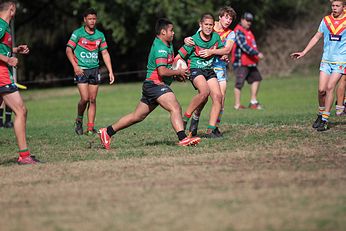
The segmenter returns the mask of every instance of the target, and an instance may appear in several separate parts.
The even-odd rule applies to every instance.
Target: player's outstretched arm
[[[19,45],[18,47],[15,47],[12,49],[13,53],[22,54],[29,54],[30,51],[28,46],[25,44],[21,44],[23,45]]]
[[[234,42],[235,41],[229,40],[228,40],[223,48],[215,49],[209,49],[203,50],[199,52],[201,57],[204,58],[210,57],[210,56],[214,55],[218,55],[220,56],[225,55],[229,55],[232,49]]]
[[[303,51],[299,52],[292,53],[290,56],[294,59],[299,59],[305,56],[318,42],[322,37],[323,35],[323,33],[319,32],[317,32],[311,39]]]
[[[101,53],[105,64],[109,73],[110,84],[113,84],[115,80],[115,77],[113,71],[111,62],[111,58],[107,49],[103,50],[102,49]]]

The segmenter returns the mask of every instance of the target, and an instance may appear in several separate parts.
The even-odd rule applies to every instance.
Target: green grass
[[[97,139],[76,136],[73,129],[73,122],[76,115],[76,105],[79,97],[76,87],[50,90],[31,90],[22,92],[29,110],[27,132],[28,130],[28,141],[33,152],[48,162],[88,160],[110,158],[126,158],[156,155],[185,154],[186,150],[182,151],[175,146],[176,136],[169,122],[169,115],[161,108],[157,109],[143,122],[118,133],[112,145],[114,150],[104,156],[100,156],[100,150]],[[289,139],[294,142],[301,142],[311,133],[310,124],[315,119],[316,103],[316,81],[312,78],[305,78],[297,77],[288,79],[272,79],[263,83],[260,90],[259,98],[265,109],[261,111],[245,110],[236,112],[233,108],[233,90],[230,82],[226,104],[226,109],[222,122],[225,139],[219,141],[207,140],[199,148],[186,152],[195,153],[211,149],[224,150],[239,148],[245,145],[257,144],[268,145],[279,140],[285,142]],[[102,86],[99,91],[96,124],[97,128],[108,125],[135,109],[141,94],[141,84],[126,84],[115,86]],[[12,157],[16,148],[12,131],[3,129],[0,135],[3,150],[5,154],[0,157],[3,162]],[[184,110],[195,92],[189,83],[183,84],[174,84],[173,88]],[[203,114],[200,126],[202,130],[207,126],[210,105],[208,104]],[[249,87],[244,87],[243,92],[243,104],[247,105],[249,101]],[[294,126],[305,128],[298,131],[289,129],[283,133],[284,126]],[[251,128],[250,133],[245,135],[244,139],[239,139],[245,128]],[[263,129],[267,130],[264,132],[255,132]]]
[[[264,80],[261,86],[259,98],[265,109],[260,111],[249,110],[235,111],[233,107],[233,80],[229,84],[225,111],[222,122],[223,139],[204,140],[196,147],[178,147],[176,135],[170,125],[168,113],[159,107],[144,121],[116,134],[110,151],[102,150],[97,136],[76,136],[73,125],[79,96],[76,87],[42,90],[30,90],[21,92],[29,110],[27,129],[30,148],[35,155],[47,163],[35,166],[16,166],[15,161],[17,151],[13,130],[0,129],[0,208],[0,230],[285,230],[346,230],[346,193],[346,147],[345,142],[346,118],[331,117],[332,129],[321,134],[311,128],[317,108],[317,77],[293,76],[289,78]],[[141,96],[141,83],[101,87],[97,100],[97,127],[107,126],[133,110]],[[176,83],[172,87],[184,111],[195,92],[190,83]],[[207,125],[210,103],[202,115],[199,133],[203,133]],[[242,104],[247,105],[249,101],[249,89],[247,85],[243,90]]]

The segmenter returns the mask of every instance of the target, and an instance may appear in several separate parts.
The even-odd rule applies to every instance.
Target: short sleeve
[[[77,31],[74,31],[71,36],[67,44],[67,46],[73,48],[71,49],[75,49],[78,42],[79,38],[76,32]]]
[[[194,46],[191,46],[185,45],[179,49],[178,52],[180,56],[184,59],[185,59],[193,52],[194,48]]]
[[[226,38],[226,42],[227,41],[231,40],[229,41],[235,41],[235,33],[233,30],[231,33],[230,32]]]
[[[108,47],[105,37],[103,33],[101,33],[101,38],[100,51],[102,51],[108,48]]]
[[[323,33],[324,33],[323,27],[324,23],[324,22],[323,18],[318,29],[318,32]]]
[[[168,51],[164,49],[156,49],[153,54],[153,59],[154,57],[156,67],[165,66],[169,65],[168,64]]]

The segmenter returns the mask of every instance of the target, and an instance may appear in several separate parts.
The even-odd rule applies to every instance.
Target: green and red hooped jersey
[[[171,43],[168,47],[160,38],[156,37],[152,45],[149,55],[148,59],[146,81],[150,81],[154,83],[155,84],[160,84],[164,83],[168,85],[169,85],[173,82],[173,78],[168,76],[163,77],[158,74],[158,69],[160,66],[164,66],[169,69],[171,68],[174,60],[174,53],[173,46]]]
[[[0,18],[0,54],[5,56],[10,57],[12,53],[12,38],[9,24],[7,22]],[[0,87],[3,86],[14,83],[14,81],[12,75],[12,67],[11,67],[6,63],[2,61],[0,61]]]
[[[85,69],[90,69],[99,67],[99,60],[98,56],[99,52],[104,50],[108,48],[105,38],[103,33],[96,29],[93,34],[86,33],[84,25],[73,32],[67,44],[67,46],[73,49],[75,57],[75,60],[80,68]]]
[[[216,49],[224,47],[224,46],[221,39],[219,35],[215,32],[212,33],[211,36],[210,40],[206,41],[203,40],[199,34],[203,32],[198,31],[195,35],[192,36],[193,40],[196,44],[193,46],[184,45],[184,46],[180,48],[178,52],[183,59],[189,59],[189,64],[190,68],[207,69],[212,69],[213,66],[214,56],[206,58],[204,58],[200,57],[200,53],[199,52],[206,49]]]

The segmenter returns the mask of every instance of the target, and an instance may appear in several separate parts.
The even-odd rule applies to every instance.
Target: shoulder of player
[[[102,36],[104,37],[104,33],[97,29],[95,29],[95,35]]]
[[[220,35],[216,32],[214,32],[216,31],[212,32],[212,39],[211,40],[213,40],[213,39],[216,40],[221,39]]]
[[[9,29],[9,24],[7,22],[0,18],[0,28],[1,30],[5,30]]]

